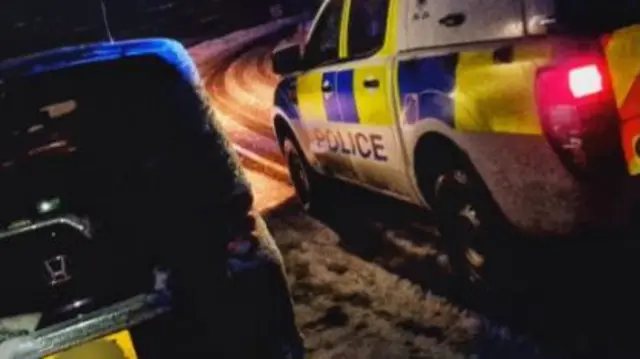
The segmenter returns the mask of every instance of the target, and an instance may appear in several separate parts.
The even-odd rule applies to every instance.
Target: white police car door
[[[324,4],[317,17],[304,51],[305,66],[309,69],[299,76],[297,85],[299,108],[305,131],[309,139],[310,148],[318,160],[321,172],[326,174],[351,180],[357,179],[357,175],[353,167],[352,156],[347,149],[349,145],[349,139],[340,129],[345,119],[341,112],[337,79],[337,73],[345,66],[341,63],[341,31],[345,0],[332,0]]]
[[[461,0],[441,1],[409,0],[407,35],[407,44],[412,48],[443,46],[465,43],[470,43],[492,39],[501,39],[521,36],[523,32],[524,0]]]
[[[380,190],[403,196],[410,195],[411,189],[406,172],[406,163],[401,144],[393,101],[393,82],[394,54],[386,47],[387,20],[395,15],[389,13],[391,0],[350,0],[346,17],[345,35],[347,68],[337,73],[336,78],[339,95],[340,107],[344,122],[340,130],[347,143],[345,150],[351,157],[358,175],[359,181]]]

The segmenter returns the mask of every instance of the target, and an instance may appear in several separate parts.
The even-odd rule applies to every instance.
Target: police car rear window
[[[588,35],[608,32],[636,23],[640,23],[640,1],[636,0],[556,0],[555,5],[555,12],[556,24],[554,28],[555,32],[566,33],[572,33]]]

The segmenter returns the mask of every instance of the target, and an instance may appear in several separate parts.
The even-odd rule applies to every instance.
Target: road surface
[[[218,58],[204,65],[203,75],[205,84],[211,95],[212,103],[216,111],[217,118],[233,143],[244,165],[246,174],[252,184],[256,199],[256,207],[263,212],[276,207],[292,197],[294,193],[288,179],[288,174],[272,130],[270,114],[274,90],[279,78],[270,71],[269,46],[254,48],[238,57]]]

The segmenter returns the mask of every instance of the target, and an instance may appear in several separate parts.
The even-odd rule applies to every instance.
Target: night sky
[[[285,15],[299,12],[302,5],[316,0],[174,0],[104,0],[110,32],[117,39],[163,36],[184,39],[206,34],[215,37],[238,29],[257,25],[270,20],[269,7],[275,4],[284,4]],[[51,48],[74,44],[108,40],[101,0],[67,0],[63,1],[35,0],[3,0],[0,5],[0,59]]]

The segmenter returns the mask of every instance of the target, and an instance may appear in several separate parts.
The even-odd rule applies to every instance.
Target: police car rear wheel
[[[480,208],[469,174],[462,170],[454,170],[443,174],[436,179],[434,191],[437,202],[437,209],[440,221],[441,229],[446,238],[444,238],[444,246],[448,260],[447,266],[450,272],[455,276],[461,277],[472,282],[483,280],[482,270],[486,261],[486,254],[482,247],[484,236],[485,215]]]
[[[313,173],[310,167],[302,156],[294,142],[290,139],[286,139],[284,142],[284,152],[288,167],[290,177],[296,191],[297,196],[305,210],[309,212],[312,208],[312,192],[313,188],[312,181]]]
[[[441,234],[443,235],[443,249],[446,255],[446,268],[455,290],[473,289],[476,294],[494,292],[502,287],[503,280],[501,273],[510,269],[503,267],[498,252],[502,236],[506,234],[498,213],[493,206],[493,199],[479,176],[471,167],[458,163],[451,161],[436,177],[433,183],[434,206],[438,217]]]

